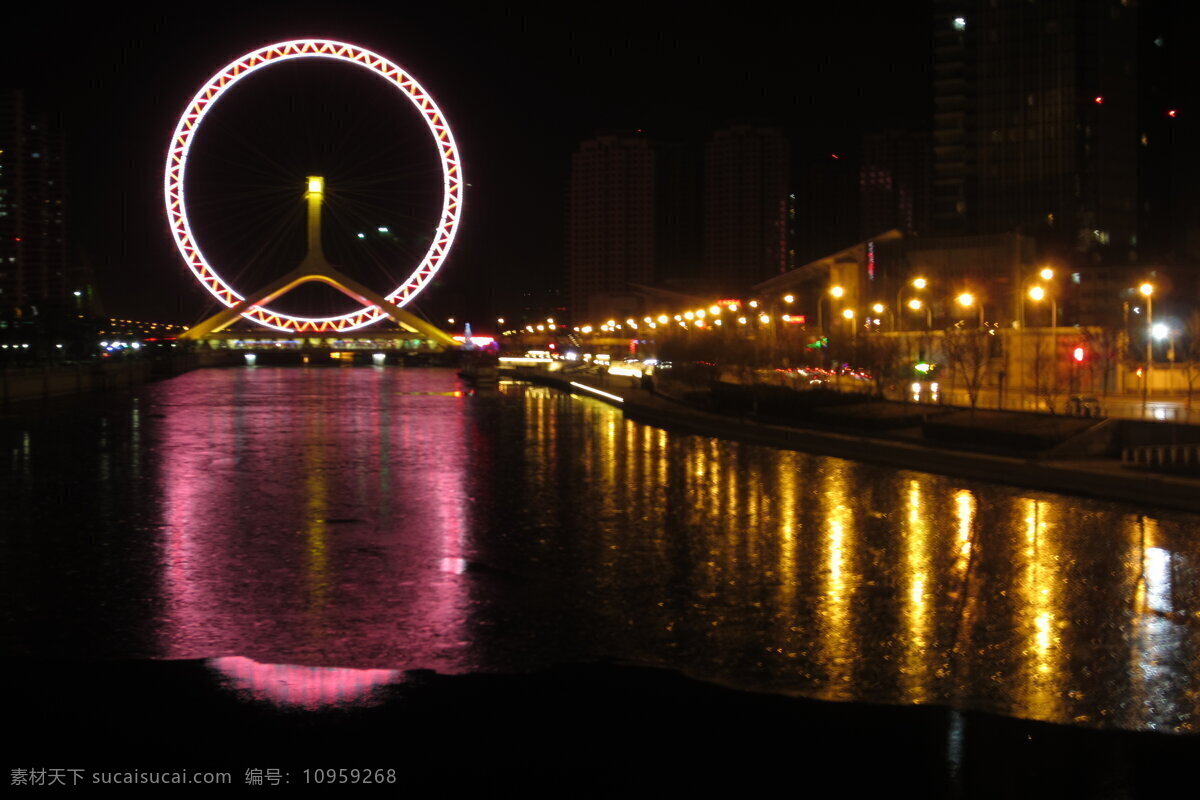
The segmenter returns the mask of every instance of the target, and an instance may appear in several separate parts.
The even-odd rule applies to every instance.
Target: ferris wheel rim
[[[391,83],[421,114],[438,150],[443,176],[442,209],[433,239],[420,263],[404,281],[384,297],[400,308],[408,304],[428,285],[445,261],[456,234],[461,213],[463,184],[458,149],[447,120],[430,94],[404,69],[386,58],[363,47],[330,39],[298,39],[272,44],[250,52],[229,63],[200,88],[182,114],[174,130],[164,172],[164,200],[168,221],[177,249],[198,281],[225,307],[233,307],[245,299],[230,283],[220,276],[205,257],[193,233],[187,211],[185,186],[187,161],[193,139],[207,113],[224,93],[250,74],[273,64],[303,58],[324,58],[354,64],[374,72]],[[285,314],[257,304],[246,309],[241,316],[260,325],[282,331],[306,332],[351,331],[373,323],[387,316],[378,306],[367,305],[342,315],[327,317],[309,317]]]

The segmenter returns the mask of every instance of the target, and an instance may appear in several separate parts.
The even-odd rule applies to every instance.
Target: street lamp
[[[908,306],[911,309],[915,311],[920,311],[923,306],[926,310],[926,331],[928,332],[932,326],[932,306],[923,302],[922,300],[915,298],[909,301]]]
[[[1153,335],[1156,340],[1160,341],[1167,340],[1168,344],[1168,350],[1167,357],[1169,362],[1173,365],[1175,361],[1174,331],[1171,330],[1169,325],[1164,323],[1158,323],[1153,326]]]
[[[1055,372],[1057,376],[1058,353],[1057,314],[1057,306],[1055,298],[1050,296],[1052,314],[1051,318],[1052,338],[1052,356]],[[1036,302],[1040,302],[1047,297],[1047,293],[1043,286],[1035,285],[1028,290],[1027,294],[1030,299]],[[1025,325],[1024,302],[1022,298],[1021,311],[1021,325]],[[1053,276],[1053,271],[1047,268],[1041,271],[1042,277]]]
[[[1019,324],[1021,328],[1026,327],[1025,298],[1027,296],[1034,300],[1039,301],[1049,292],[1043,287],[1038,286],[1030,287],[1026,293],[1025,288],[1029,284],[1024,284],[1022,287],[1023,294],[1019,297]],[[1054,270],[1046,266],[1038,274],[1043,281],[1050,281],[1054,276]],[[1041,293],[1041,296],[1035,297],[1035,289]],[[1057,327],[1055,323],[1052,327]]]
[[[1139,288],[1139,292],[1147,299],[1147,327],[1146,350],[1146,367],[1144,373],[1142,409],[1144,416],[1147,410],[1148,402],[1148,392],[1151,376],[1153,357],[1152,351],[1153,331],[1152,298],[1155,288],[1152,284],[1145,282]]]
[[[915,289],[920,290],[925,289],[929,282],[923,277],[919,277],[911,280],[911,286]],[[896,308],[899,309],[903,306],[903,301],[902,297],[905,287],[902,285],[897,293]],[[900,318],[897,316],[895,317],[897,329],[900,327]],[[910,302],[910,307],[913,307]]]
[[[892,319],[892,323],[891,327],[894,332],[897,328],[897,317],[883,304],[877,302],[871,306],[872,311],[877,315],[881,315],[887,312]],[[879,325],[877,321],[875,325]]]
[[[1028,299],[1038,302],[1044,300],[1048,295],[1044,287],[1038,285],[1030,288],[1027,293]],[[1056,299],[1051,295],[1049,295],[1052,309],[1051,324],[1052,329],[1057,329],[1057,306]]]
[[[969,308],[976,305],[976,298],[970,292],[964,292],[956,297],[956,302],[965,308]],[[978,303],[978,310],[979,327],[983,328],[984,322],[984,308],[982,303]]]
[[[824,323],[822,307],[825,301],[825,297],[819,297],[817,310],[818,314],[818,328],[823,335],[828,335]],[[836,285],[829,288],[828,292],[830,296],[840,299],[844,294],[845,290],[841,285]],[[832,306],[829,314],[832,316]]]

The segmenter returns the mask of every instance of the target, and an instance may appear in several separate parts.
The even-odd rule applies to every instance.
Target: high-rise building
[[[853,153],[815,153],[810,150],[795,160],[793,171],[795,190],[789,200],[794,213],[791,220],[789,266],[795,268],[851,246],[862,240],[860,174],[857,156]]]
[[[703,178],[701,148],[694,143],[675,141],[656,141],[653,145],[655,156],[655,206],[656,212],[654,281],[656,286],[682,291],[695,288],[702,265]]]
[[[1176,3],[1165,0],[1141,0],[1138,9],[1138,143],[1139,165],[1138,207],[1138,247],[1147,257],[1183,263],[1200,259],[1200,150],[1200,118],[1191,110],[1200,107],[1200,88],[1194,78],[1192,64],[1200,37],[1200,7],[1192,3]]]
[[[61,129],[45,115],[31,112],[20,90],[0,90],[0,316],[13,316],[41,306],[66,305],[70,294],[64,221],[65,203],[64,145]]]
[[[641,314],[639,301],[629,284],[647,284],[653,279],[655,256],[655,157],[650,142],[641,135],[601,135],[582,143],[572,158],[568,215],[568,265],[570,310],[574,320],[595,322]]]
[[[975,209],[967,200],[975,187],[968,165],[973,133],[974,53],[973,46],[978,24],[967,25],[967,6],[976,7],[973,1],[935,0],[933,43],[934,84],[932,221],[934,230],[939,234],[952,235],[973,232],[972,215]]]
[[[939,234],[985,234],[1018,231],[1078,252],[1094,252],[1110,248],[1124,258],[1138,243],[1138,4],[1122,0],[1040,0],[1036,3],[981,0],[934,0],[934,228]]]
[[[768,127],[735,126],[714,132],[705,149],[703,260],[705,277],[719,289],[739,292],[788,269],[788,229],[790,158],[789,144],[781,129]]]
[[[887,131],[864,136],[860,166],[859,194],[862,238],[868,239],[891,229],[910,235],[929,232],[930,138],[926,133],[913,131]]]

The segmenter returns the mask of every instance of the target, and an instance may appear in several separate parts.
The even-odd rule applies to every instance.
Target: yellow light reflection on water
[[[600,463],[602,470],[602,486],[613,486],[616,480],[618,428],[622,418],[617,414],[609,412],[606,408],[596,408],[595,411],[602,414],[600,446]],[[598,400],[592,405],[600,405]]]
[[[799,480],[799,457],[795,452],[782,453],[776,464],[776,484],[778,488],[778,525],[777,529],[779,552],[776,568],[779,591],[779,602],[784,617],[790,624],[797,585],[797,502],[797,484]]]
[[[946,478],[871,468],[851,462],[663,431],[623,420],[619,411],[586,399],[569,401],[586,418],[586,437],[564,424],[548,428],[563,407],[540,402],[542,427],[577,468],[556,470],[530,457],[528,468],[545,472],[571,492],[573,507],[548,514],[543,535],[590,559],[581,575],[611,621],[614,646],[639,658],[686,666],[700,674],[737,677],[825,699],[948,704],[1069,724],[1144,724],[1151,712],[1124,706],[1151,702],[1166,717],[1196,701],[1169,692],[1188,684],[1187,618],[1179,621],[1192,590],[1182,582],[1188,553],[1172,553],[1152,522],[1141,518],[1137,538],[1122,544],[1116,579],[1106,570],[1115,544],[1104,541],[1109,509],[1077,511],[1081,504],[1051,494],[1031,496],[978,484],[963,490]],[[562,525],[566,514],[579,516],[577,529]],[[1128,617],[1113,624],[1110,613]]]
[[[855,533],[848,472],[849,462],[830,458],[823,478],[822,509],[823,538],[819,544],[824,548],[823,561],[825,565],[824,596],[819,607],[817,624],[827,680],[824,690],[825,695],[834,699],[853,695],[852,682],[857,647],[854,638],[851,609],[851,564]]]
[[[955,495],[955,515],[958,522],[957,555],[955,566],[955,572],[965,575],[970,559],[972,547],[972,533],[976,509],[976,502],[973,494],[968,490],[960,490]]]
[[[933,663],[929,651],[930,626],[928,597],[930,576],[933,566],[931,562],[929,513],[922,490],[922,481],[909,479],[906,493],[906,523],[904,534],[905,566],[908,584],[903,610],[904,638],[902,669],[900,678],[906,702],[923,703],[929,698]]]
[[[1020,579],[1019,588],[1025,602],[1020,628],[1026,641],[1024,646],[1025,664],[1023,681],[1026,710],[1031,716],[1041,719],[1056,719],[1061,715],[1063,686],[1066,678],[1062,673],[1058,610],[1056,606],[1064,592],[1058,563],[1061,531],[1058,518],[1062,510],[1057,504],[1030,498],[1021,498],[1024,523],[1024,574]]]
[[[706,454],[701,460],[701,470],[705,473],[706,479],[699,484],[699,489],[695,495],[704,511],[713,518],[725,521],[725,527],[729,528],[729,499],[723,490],[723,483],[725,479],[725,461],[721,457],[721,449],[719,440],[712,439],[707,441],[705,449]],[[697,445],[697,452],[701,452],[701,447]]]
[[[1200,715],[1200,699],[1193,688],[1195,681],[1179,679],[1179,673],[1188,674],[1190,627],[1198,617],[1194,613],[1189,615],[1181,605],[1174,573],[1177,558],[1157,519],[1139,515],[1128,517],[1127,536],[1130,552],[1127,562],[1136,573],[1131,609],[1132,623],[1130,631],[1130,697],[1122,712],[1122,722],[1133,727],[1149,725],[1156,727],[1165,726],[1177,733],[1193,733],[1198,726],[1190,719]],[[1189,719],[1180,725],[1175,710],[1180,707],[1193,709]]]
[[[323,457],[324,428],[320,414],[309,417],[302,457],[305,465],[305,526],[304,531],[307,557],[306,570],[309,594],[309,608],[312,613],[308,620],[315,634],[323,633],[323,617],[330,593],[331,578],[329,574],[327,533],[328,499],[327,474]]]
[[[660,427],[655,430],[654,448],[656,472],[659,487],[666,488],[668,479],[669,451],[669,441],[667,432]]]

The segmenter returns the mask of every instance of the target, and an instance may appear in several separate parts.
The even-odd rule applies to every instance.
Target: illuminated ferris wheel
[[[221,327],[240,317],[280,331],[308,332],[353,331],[389,316],[422,331],[429,326],[400,310],[417,296],[442,266],[455,237],[462,206],[462,180],[459,156],[452,132],[437,104],[412,76],[384,57],[355,45],[323,39],[302,39],[273,44],[244,55],[220,70],[198,91],[178,121],[168,150],[164,179],[164,197],[167,216],[178,250],[197,279],[228,310],[217,316],[225,320]],[[386,80],[418,110],[430,131],[440,159],[443,192],[440,215],[432,241],[420,262],[404,282],[384,297],[357,284],[326,265],[319,251],[319,217],[313,234],[314,185],[310,180],[310,260],[320,260],[316,268],[275,286],[247,295],[239,294],[207,261],[189,223],[185,188],[188,152],[205,116],[225,92],[248,75],[273,64],[305,58],[331,59],[356,65]],[[361,308],[339,316],[323,317],[294,316],[270,309],[266,304],[299,282],[312,279],[329,283],[363,304]],[[317,238],[317,254],[311,251],[314,234]]]

